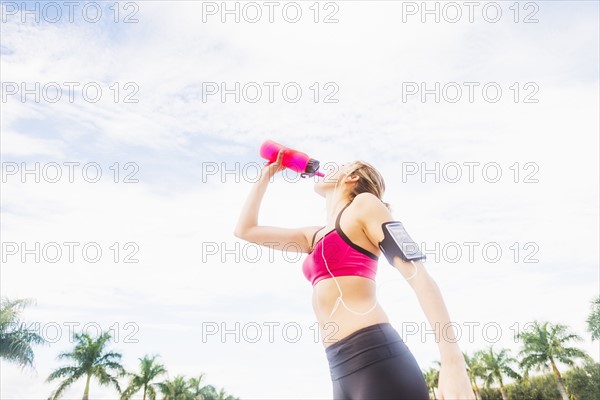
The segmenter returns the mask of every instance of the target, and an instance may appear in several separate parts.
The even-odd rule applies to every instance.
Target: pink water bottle
[[[282,156],[282,165],[285,167],[300,173],[302,178],[311,177],[315,175],[323,177],[325,176],[322,172],[318,171],[320,165],[319,161],[309,157],[307,154],[284,146],[271,140],[267,140],[260,146],[260,156],[270,161],[266,164],[268,165],[276,161],[278,154],[281,149],[285,150]]]

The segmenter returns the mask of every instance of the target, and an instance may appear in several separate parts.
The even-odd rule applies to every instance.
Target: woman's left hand
[[[440,369],[438,384],[438,392],[439,400],[476,400],[466,369],[465,364],[448,364],[444,365],[443,362]]]

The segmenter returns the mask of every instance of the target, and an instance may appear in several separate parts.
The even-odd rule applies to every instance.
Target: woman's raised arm
[[[307,239],[320,227],[312,226],[297,228],[286,228],[270,226],[258,226],[258,216],[262,199],[265,193],[270,180],[278,172],[285,168],[281,165],[281,161],[284,150],[281,150],[276,161],[262,168],[260,179],[254,183],[246,201],[242,209],[236,226],[234,230],[234,236],[247,241],[271,248],[289,251],[304,252],[310,251],[310,244]]]

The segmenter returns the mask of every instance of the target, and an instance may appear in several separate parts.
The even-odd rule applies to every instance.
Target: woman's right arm
[[[242,209],[236,226],[234,230],[234,236],[247,241],[272,248],[289,251],[298,251],[306,253],[310,251],[311,244],[308,239],[319,227],[313,226],[298,228],[284,228],[272,226],[258,226],[258,215],[262,199],[269,183],[274,174],[285,168],[281,165],[281,161],[283,154],[283,150],[279,152],[277,161],[263,167],[261,172],[260,179],[254,183],[247,199]]]

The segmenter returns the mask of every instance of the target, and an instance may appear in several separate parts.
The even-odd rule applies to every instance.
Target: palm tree
[[[587,323],[587,329],[592,335],[592,340],[600,340],[600,295],[591,301],[592,307],[592,311],[586,321]]]
[[[190,384],[186,380],[184,376],[178,374],[172,381],[166,380],[163,382],[157,384],[162,394],[164,395],[163,400],[190,400],[192,397],[190,389]]]
[[[207,385],[202,387],[199,391],[196,391],[195,387],[192,387],[192,393],[195,393],[196,398],[195,396],[194,400],[214,400],[217,398],[218,394],[216,388],[212,385]],[[189,381],[192,382],[194,378],[193,379]]]
[[[147,393],[150,400],[156,400],[156,391],[151,382],[160,375],[166,373],[166,370],[162,364],[155,364],[156,355],[150,357],[146,355],[142,358],[139,358],[140,362],[140,374],[128,373],[131,377],[129,385],[123,392],[121,396],[121,400],[129,400],[133,394],[137,392],[141,389],[143,390],[143,400],[146,400]]]
[[[463,354],[467,368],[467,372],[475,394],[477,400],[481,397],[479,392],[479,388],[476,381],[478,377],[485,377],[485,370],[480,357],[480,353],[475,353],[471,358],[468,354],[463,352]]]
[[[519,374],[511,368],[511,364],[516,362],[515,358],[510,357],[508,349],[501,349],[498,353],[494,353],[493,349],[493,345],[490,345],[487,351],[480,350],[474,354],[480,359],[483,370],[484,385],[488,388],[497,381],[500,385],[500,389],[503,400],[508,400],[508,396],[503,381],[502,376],[505,375],[512,378],[519,379],[521,378]]]
[[[73,338],[78,342],[72,352],[64,352],[58,355],[57,359],[69,359],[73,361],[75,365],[70,365],[59,368],[50,374],[46,381],[48,382],[60,378],[65,378],[50,397],[50,400],[58,399],[67,388],[82,377],[86,377],[86,383],[83,396],[83,400],[87,400],[89,395],[89,389],[91,377],[96,377],[101,385],[106,385],[113,384],[120,394],[121,390],[117,378],[109,374],[108,370],[115,370],[118,376],[122,376],[126,374],[125,370],[118,362],[122,356],[121,354],[109,351],[105,351],[105,347],[111,336],[109,332],[104,332],[95,340],[86,333],[74,333]]]
[[[431,367],[423,373],[423,374],[428,390],[432,391],[433,395],[433,399],[435,400],[437,399],[435,391],[435,388],[437,388],[439,383],[439,370],[433,367]]]
[[[223,388],[220,388],[222,389],[218,392],[216,398],[215,396],[215,400],[240,400],[237,398],[227,394]]]
[[[192,395],[192,400],[214,400],[218,395],[214,386],[210,385],[202,385],[202,382],[205,376],[205,373],[201,373],[197,378],[193,378],[189,379],[190,391]]]
[[[33,299],[21,299],[13,300],[3,297],[0,301],[0,357],[9,362],[17,363],[22,369],[28,366],[33,367],[34,354],[31,345],[34,344],[46,344],[47,342],[38,334],[33,330],[28,329],[24,323],[20,321],[19,316],[20,312],[24,307],[33,303]]]
[[[518,338],[522,340],[524,346],[519,355],[523,357],[520,366],[528,373],[530,369],[539,370],[546,370],[551,369],[555,377],[559,391],[563,400],[569,400],[569,396],[561,375],[556,365],[556,360],[570,366],[574,366],[574,358],[580,358],[591,361],[591,357],[584,352],[576,348],[567,346],[568,342],[573,341],[582,341],[583,339],[578,335],[568,332],[568,326],[561,324],[553,324],[547,321],[542,323],[534,321],[533,326],[533,330],[529,332],[526,331],[519,333]]]

